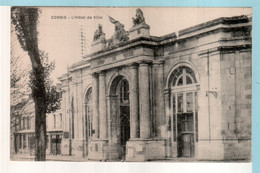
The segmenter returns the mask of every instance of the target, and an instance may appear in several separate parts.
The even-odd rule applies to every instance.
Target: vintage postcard
[[[251,162],[252,120],[252,8],[217,8],[129,7],[101,7],[11,7],[11,56],[10,151],[10,160],[15,161],[62,161],[85,162],[214,162]]]

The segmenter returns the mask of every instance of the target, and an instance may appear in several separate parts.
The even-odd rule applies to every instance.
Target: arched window
[[[170,120],[172,135],[173,142],[177,142],[177,151],[178,157],[193,157],[195,150],[195,144],[198,140],[198,105],[197,107],[198,99],[197,82],[196,77],[194,71],[190,67],[184,66],[180,66],[174,70],[170,76],[168,85],[171,92],[170,98],[171,102],[170,101],[171,115]]]
[[[178,86],[190,85],[191,84],[197,83],[195,75],[192,69],[186,66],[181,66],[179,67],[173,71],[173,72],[170,79],[171,81],[171,86],[175,87]]]

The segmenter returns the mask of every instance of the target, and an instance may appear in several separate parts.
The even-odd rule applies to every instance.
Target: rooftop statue
[[[144,23],[145,23],[145,18],[144,18],[142,10],[139,8],[136,10],[136,18],[132,18],[133,20],[133,22],[134,26]]]
[[[102,35],[106,35],[105,34],[102,29],[102,25],[100,23],[98,26],[98,29],[94,32],[94,36],[93,41],[95,41],[101,38]]]
[[[126,41],[130,38],[128,38],[128,33],[125,31],[124,26],[123,24],[109,16],[109,18],[110,22],[114,24],[115,26],[115,31],[109,44],[109,45],[113,45],[118,43],[121,42]]]

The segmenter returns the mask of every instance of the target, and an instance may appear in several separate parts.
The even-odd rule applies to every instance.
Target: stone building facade
[[[10,136],[10,143],[11,155],[16,154],[26,154],[35,155],[35,145],[36,141],[35,136],[35,121],[35,104],[33,100],[30,95],[29,95],[17,100],[16,116],[12,115],[11,117],[11,121],[12,126]],[[61,109],[60,110],[58,105],[55,111],[49,111],[46,115],[46,155],[61,155],[61,144],[63,136],[63,117]],[[56,84],[57,98],[61,99],[62,96],[60,90],[60,84]],[[59,105],[59,100],[54,104]],[[19,104],[22,105],[24,106],[19,106]],[[14,106],[16,105],[11,105]]]
[[[81,61],[71,66],[66,74],[58,78],[62,83],[62,113],[64,117],[64,133],[61,145],[63,155],[73,155],[87,158],[94,160],[115,160],[124,159],[128,161],[144,161],[158,159],[186,157],[190,157],[201,160],[251,159],[251,117],[252,73],[251,32],[252,28],[251,17],[245,16],[239,16],[227,18],[221,18],[194,26],[183,30],[160,37],[150,36],[150,27],[145,21],[142,11],[138,9],[133,26],[129,31],[125,31],[123,24],[110,17],[111,23],[115,25],[115,32],[111,39],[106,39],[101,26],[95,33],[92,46],[92,53],[83,57]]]
[[[14,154],[27,154],[34,155],[35,151],[35,119],[34,106],[34,102],[31,100],[26,107],[24,112],[23,115],[18,118],[17,119],[17,125],[13,128],[15,128],[14,132],[10,135],[13,140],[10,144],[12,149],[11,151],[11,155]],[[62,115],[61,110],[57,110],[56,112],[52,113],[48,113],[46,117],[46,127],[47,125],[46,134],[46,154],[49,155],[61,155],[61,144],[63,136],[63,128]]]

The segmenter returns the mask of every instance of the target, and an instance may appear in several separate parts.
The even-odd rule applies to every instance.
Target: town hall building
[[[137,9],[132,28],[126,31],[123,24],[109,16],[110,22],[116,27],[113,36],[107,40],[100,24],[94,35],[91,54],[83,56],[81,61],[72,65],[66,74],[62,75],[59,79],[62,83],[62,98],[61,109],[63,117],[63,133],[61,143],[61,154],[82,157],[86,157],[90,160],[104,161],[109,160],[144,161],[170,158],[175,159],[184,157],[200,160],[216,160],[251,159],[251,132],[252,64],[252,18],[248,16],[240,16],[224,18],[220,18],[160,37],[150,36],[150,25],[146,23],[144,15],[141,9]]]

